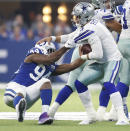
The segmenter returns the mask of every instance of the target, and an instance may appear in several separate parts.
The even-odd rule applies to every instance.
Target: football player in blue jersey
[[[63,54],[69,49],[71,45],[66,45],[57,51],[55,51],[55,47],[54,47],[53,43],[50,43],[44,42],[39,45],[37,45],[28,51],[28,53],[26,57],[13,78],[11,82],[8,83],[4,96],[4,100],[7,105],[16,109],[18,120],[20,122],[24,121],[24,116],[26,109],[29,109],[40,97],[42,101],[42,113],[40,117],[39,118],[39,124],[47,124],[45,121],[49,119],[48,123],[52,122],[48,115],[47,114],[51,101],[52,97],[52,92],[51,83],[49,79],[49,76],[54,75],[59,75],[70,71],[73,70],[82,64],[83,64],[84,60],[80,59],[80,58],[76,60],[69,64],[56,65],[55,62],[60,59]]]

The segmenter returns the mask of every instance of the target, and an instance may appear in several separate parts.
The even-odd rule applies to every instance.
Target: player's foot
[[[118,120],[116,124],[117,125],[129,125],[129,121],[124,112],[123,107],[123,106],[119,107],[118,106],[117,112]]]
[[[41,114],[39,118],[38,124],[42,125],[43,124],[52,124],[53,122],[53,118],[49,117],[49,114],[48,116],[47,112],[45,112]]]
[[[91,124],[95,122],[96,122],[96,112],[94,113],[90,115],[91,114],[87,115],[86,119],[80,122],[79,125],[86,125]]]
[[[23,97],[16,106],[17,118],[19,122],[23,122],[25,114],[26,108],[26,101]]]
[[[121,121],[117,121],[116,125],[129,125],[130,124],[127,120],[123,120]]]
[[[91,124],[97,121],[95,120],[91,120],[87,119],[82,121],[78,124],[81,125],[86,125]]]
[[[110,111],[107,115],[107,120],[110,121],[117,121],[118,120],[117,113],[117,112],[114,106],[112,104],[112,107]]]

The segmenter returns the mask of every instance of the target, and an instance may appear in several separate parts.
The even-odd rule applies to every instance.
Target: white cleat
[[[95,120],[84,120],[80,122],[79,125],[88,125],[93,123],[97,121]]]
[[[112,104],[112,107],[110,111],[107,115],[108,122],[109,121],[117,121],[118,119],[117,112],[114,106]]]
[[[79,125],[88,125],[93,123],[96,122],[96,114],[95,112],[92,116],[92,114],[88,116],[87,114],[87,118],[79,123]]]
[[[23,97],[16,106],[17,118],[19,122],[23,122],[25,114],[26,108],[26,101]]]
[[[126,120],[122,121],[117,121],[116,125],[129,125],[130,123]]]

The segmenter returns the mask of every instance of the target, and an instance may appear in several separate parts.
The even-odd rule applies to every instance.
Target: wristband
[[[55,42],[56,41],[56,37],[55,36],[51,36],[52,40],[52,42]]]
[[[84,55],[81,55],[81,59],[86,60],[90,59],[88,58],[88,54]]]

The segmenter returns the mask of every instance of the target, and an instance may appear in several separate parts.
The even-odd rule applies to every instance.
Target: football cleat
[[[23,122],[25,114],[26,108],[26,101],[23,97],[16,106],[17,118],[19,122]]]
[[[96,122],[96,113],[91,113],[91,115],[89,114],[88,116],[88,113],[86,119],[80,122],[79,125],[86,125],[91,124],[95,122]]]
[[[107,115],[107,120],[110,121],[117,121],[118,119],[117,112],[113,104],[112,107],[110,111]]]
[[[53,118],[50,117],[47,113],[48,112],[45,112],[41,114],[39,118],[38,124],[41,125],[45,124],[49,125],[53,123]]]
[[[129,125],[130,123],[126,120],[122,121],[117,121],[116,125]]]
[[[88,125],[93,123],[97,121],[96,120],[92,120],[86,119],[82,121],[78,124],[81,125]]]

